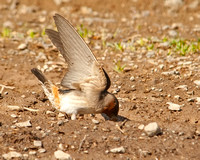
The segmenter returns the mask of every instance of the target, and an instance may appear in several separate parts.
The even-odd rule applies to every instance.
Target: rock
[[[64,152],[60,150],[58,150],[54,152],[54,155],[56,159],[63,160],[72,160],[72,158],[69,154]]]
[[[147,135],[151,137],[157,135],[161,133],[161,129],[160,128],[156,122],[151,122],[153,123],[150,123],[144,127],[144,131],[145,131]]]
[[[100,122],[98,120],[92,119],[92,122],[95,124],[99,124]]]
[[[61,113],[59,113],[58,116],[58,118],[64,118],[65,116],[65,114]]]
[[[165,103],[169,105],[168,108],[169,110],[176,111],[180,111],[182,106],[184,105],[181,105],[177,104],[170,102]]]
[[[173,37],[174,38],[178,36],[178,33],[174,30],[169,30],[168,32],[169,36]]]
[[[3,27],[6,28],[14,28],[14,26],[12,22],[10,21],[6,21],[3,23]]]
[[[122,145],[121,147],[110,149],[110,152],[113,153],[125,153],[125,149]]]
[[[29,154],[32,155],[36,155],[37,153],[38,152],[31,150],[33,151],[29,151]]]
[[[184,3],[183,0],[165,0],[164,5],[168,7],[173,11],[178,10],[183,4]]]
[[[40,153],[45,153],[47,151],[43,148],[41,148],[37,151]]]
[[[15,125],[18,127],[31,127],[32,125],[30,120],[28,120],[28,121],[16,123]]]
[[[138,126],[138,129],[143,130],[144,128],[144,124],[142,124]]]
[[[17,49],[19,50],[23,50],[27,48],[27,44],[23,43],[19,45]]]
[[[194,1],[190,3],[188,7],[191,9],[193,9],[197,8],[200,2],[198,1],[200,0],[194,0]]]
[[[148,51],[146,55],[147,58],[151,58],[155,57],[155,52],[153,51]]]
[[[13,118],[17,118],[17,115],[13,114],[11,114],[12,119]]]
[[[35,141],[33,143],[35,147],[42,147],[42,141],[33,140]]]
[[[130,79],[130,81],[135,81],[135,77],[133,76],[131,76]]]
[[[167,48],[171,45],[170,44],[169,42],[162,42],[164,43],[160,43],[159,46],[159,47],[163,48]]]
[[[11,105],[6,106],[11,110],[14,111],[20,110],[20,107],[19,106]]]
[[[176,89],[181,89],[185,91],[188,91],[188,86],[186,85],[181,85],[175,88]]]
[[[4,159],[9,160],[7,159],[17,158],[21,158],[22,156],[22,154],[14,151],[12,151],[6,154],[4,154],[2,155]]]
[[[195,80],[194,83],[198,86],[200,86],[200,80]]]
[[[82,13],[83,14],[91,14],[92,13],[92,9],[88,7],[84,6],[83,5],[80,9],[80,10]]]
[[[200,97],[196,97],[196,102],[197,100],[196,104],[200,104]]]

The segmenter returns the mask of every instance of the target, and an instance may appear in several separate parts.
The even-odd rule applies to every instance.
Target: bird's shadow
[[[100,114],[105,118],[103,119],[112,121],[121,122],[127,120],[131,120],[127,118],[126,117],[118,115],[118,116],[113,119],[109,118],[106,114],[102,113]]]

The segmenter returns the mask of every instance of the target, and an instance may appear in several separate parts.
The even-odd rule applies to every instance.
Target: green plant
[[[93,33],[83,26],[83,24],[81,24],[81,25],[77,27],[77,30],[81,37],[84,38],[89,38],[93,36]]]
[[[114,70],[119,73],[123,72],[124,69],[126,65],[121,65],[121,63],[122,62],[118,61],[115,63]]]
[[[114,45],[115,49],[121,51],[125,50],[124,49],[124,47],[123,47],[121,42],[115,42]]]
[[[4,38],[8,37],[8,39],[11,35],[11,29],[7,28],[3,28],[1,34],[2,37]]]
[[[41,36],[43,36],[47,33],[45,33],[45,28],[44,28],[41,33]]]

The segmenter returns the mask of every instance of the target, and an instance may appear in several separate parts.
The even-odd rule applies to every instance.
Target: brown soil
[[[147,51],[137,50],[130,52],[116,50],[102,45],[102,34],[105,30],[108,43],[126,41],[139,37],[147,38],[154,37],[161,39],[168,36],[168,29],[161,29],[165,25],[182,24],[181,27],[172,28],[177,32],[179,37],[194,41],[200,37],[200,32],[193,31],[196,25],[199,25],[200,5],[193,9],[189,7],[190,3],[187,1],[175,11],[169,12],[170,8],[164,6],[164,2],[157,0],[144,0],[140,1],[130,0],[70,0],[58,6],[52,1],[31,0],[33,1],[18,0],[17,7],[11,8],[13,1],[0,0],[0,24],[8,21],[12,22],[12,31],[22,34],[21,38],[1,37],[0,42],[0,84],[12,87],[15,89],[6,88],[2,91],[0,102],[0,159],[4,159],[2,155],[12,150],[29,156],[26,159],[54,159],[54,152],[59,149],[59,144],[63,146],[62,150],[70,155],[75,159],[127,159],[200,159],[200,107],[195,98],[200,95],[200,91],[194,81],[200,79],[199,68],[199,54],[188,54],[183,57],[177,54],[168,56],[165,47],[160,53],[157,49],[153,58],[146,58]],[[96,35],[89,39],[89,46],[97,58],[104,66],[112,81],[111,92],[115,91],[120,103],[120,115],[130,120],[122,122],[105,121],[99,114],[94,117],[87,115],[74,121],[68,119],[67,115],[59,117],[59,111],[54,110],[44,95],[42,89],[37,80],[30,72],[31,68],[48,64],[48,68],[56,67],[45,72],[46,76],[56,84],[60,83],[65,71],[66,66],[56,49],[50,46],[50,42],[46,36],[43,37],[36,35],[32,40],[27,33],[31,28],[40,34],[44,28],[55,28],[52,17],[56,12],[61,14],[65,17],[75,26],[82,24]],[[162,130],[162,135],[148,137],[143,130],[137,129],[140,124],[146,125],[151,122],[157,122]],[[125,72],[119,73],[113,70],[115,63],[118,59],[126,67]],[[166,102],[172,102],[180,105],[184,104],[181,111],[170,111]],[[46,153],[39,153],[38,148],[33,145],[34,140],[41,140]],[[17,122],[22,122],[31,120],[32,127],[20,128],[15,126]],[[125,153],[108,153],[109,149],[120,147],[125,147]],[[28,42],[27,49],[19,50],[18,45]],[[33,9],[21,14],[23,5]],[[9,105],[15,105],[21,108],[13,111],[8,108]],[[177,71],[175,74],[163,75],[162,72]],[[181,85],[187,85],[187,90],[175,88]],[[100,123],[95,125],[91,119],[97,119]],[[24,109],[24,107],[38,110],[37,112]],[[41,51],[46,58],[38,57]],[[29,151],[37,151],[32,156]],[[86,140],[80,145],[86,134]],[[96,44],[100,45],[101,49],[97,49]],[[129,80],[133,75],[135,81]],[[0,30],[3,30],[3,25],[0,26]],[[93,20],[97,17],[101,20]],[[47,111],[53,112],[47,115]]]

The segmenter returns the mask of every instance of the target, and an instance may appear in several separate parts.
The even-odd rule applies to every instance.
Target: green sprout
[[[77,30],[81,37],[84,38],[89,38],[93,36],[93,33],[83,26],[83,24],[81,24],[81,25],[77,27]]]
[[[148,51],[149,50],[153,50],[154,48],[154,44],[151,44],[147,46]]]
[[[41,33],[42,38],[44,35],[45,37],[46,32],[45,34],[45,28],[44,28]]]
[[[36,32],[33,30],[31,29],[27,31],[27,33],[32,39],[36,36]]]
[[[11,29],[7,28],[3,28],[1,34],[1,36],[5,38],[8,37],[8,39],[11,35]]]
[[[115,45],[114,46],[116,50],[123,51],[124,49],[121,42],[117,42],[113,44]]]
[[[123,72],[126,65],[121,65],[121,63],[122,62],[118,61],[115,63],[114,70],[119,73]]]

